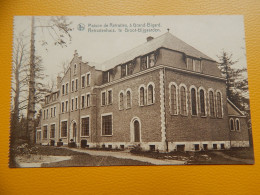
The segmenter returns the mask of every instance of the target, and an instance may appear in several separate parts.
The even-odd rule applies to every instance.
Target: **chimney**
[[[61,86],[61,77],[59,76],[57,76],[57,88],[58,90]]]
[[[147,37],[147,42],[148,42],[154,39],[152,36],[148,36],[150,37]]]
[[[78,53],[76,49],[74,52],[74,57],[78,57]]]

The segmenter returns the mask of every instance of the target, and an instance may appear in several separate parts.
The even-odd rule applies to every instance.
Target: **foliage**
[[[240,110],[245,111],[250,108],[249,107],[248,86],[248,82],[246,72],[247,74],[247,69],[245,68],[234,68],[234,67],[238,62],[238,60],[234,61],[233,59],[233,55],[225,51],[222,51],[220,55],[218,56],[219,60],[219,69],[221,70],[222,76],[226,78],[226,84],[227,96],[231,101],[233,103],[237,106]]]

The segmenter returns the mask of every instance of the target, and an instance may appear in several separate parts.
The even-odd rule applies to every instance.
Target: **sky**
[[[43,60],[43,65],[45,68],[45,73],[50,76],[46,79],[56,78],[57,74],[62,71],[61,64],[64,62],[70,62],[73,57],[74,51],[77,50],[78,54],[86,61],[101,63],[141,44],[146,42],[146,37],[151,36],[155,38],[167,32],[168,28],[170,33],[217,61],[217,56],[223,50],[233,54],[233,60],[240,60],[236,65],[237,68],[245,67],[246,63],[245,38],[243,16],[237,15],[205,15],[203,16],[68,16],[67,19],[72,22],[71,26],[73,30],[71,32],[72,40],[70,44],[63,48],[54,45],[51,36],[46,29],[39,27],[36,28],[35,46],[37,55],[41,56]],[[31,18],[30,16],[16,16],[14,19],[14,34],[17,35],[22,32],[29,37],[25,41],[29,41]],[[36,16],[36,26],[44,25],[50,18],[45,16]],[[92,30],[108,29],[116,32],[89,32],[89,28]],[[151,29],[157,32],[128,32],[140,29],[142,30]],[[47,40],[48,46],[42,46],[40,40]],[[85,29],[78,30],[79,23]],[[105,68],[97,65],[96,68],[100,69]],[[106,28],[105,24],[109,25]],[[151,25],[155,26],[152,29]]]

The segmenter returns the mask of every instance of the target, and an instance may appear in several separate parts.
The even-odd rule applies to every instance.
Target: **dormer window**
[[[146,69],[154,66],[155,64],[155,57],[154,53],[151,53],[151,54],[141,57],[141,70],[145,70]]]
[[[197,72],[201,72],[201,61],[200,59],[196,59],[188,57],[186,59],[186,65],[188,70],[196,71]]]
[[[104,72],[103,73],[103,83],[106,83],[111,81],[111,70]]]

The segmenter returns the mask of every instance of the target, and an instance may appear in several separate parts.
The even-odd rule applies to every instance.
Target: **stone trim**
[[[161,137],[162,147],[161,149],[165,151],[166,149],[166,128],[165,111],[165,87],[164,78],[165,74],[164,73],[164,69],[160,69],[159,75],[160,81],[160,104],[161,120]]]

